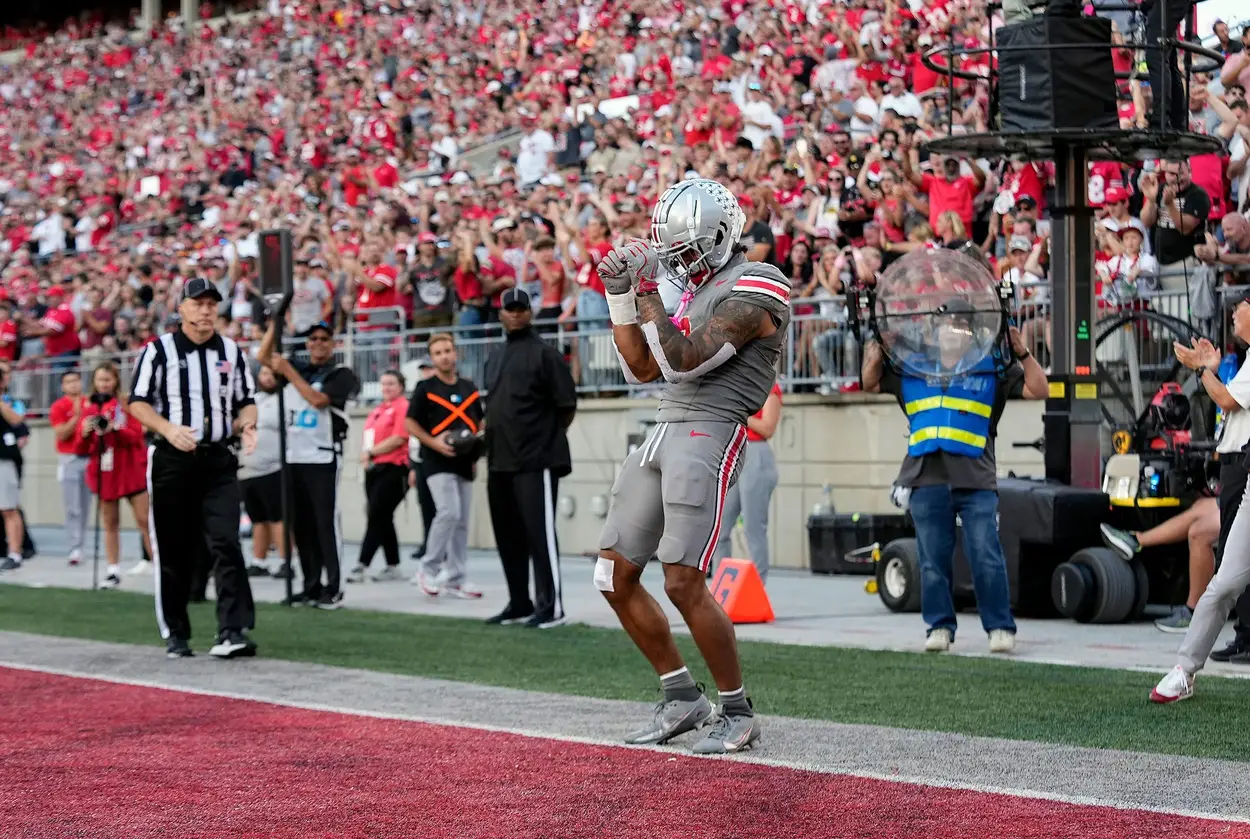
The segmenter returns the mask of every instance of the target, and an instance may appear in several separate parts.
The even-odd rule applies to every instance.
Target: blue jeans
[[[1000,543],[997,518],[998,498],[996,491],[952,489],[948,484],[913,488],[910,498],[910,510],[915,526],[922,578],[922,613],[929,630],[944,628],[954,633],[957,625],[952,593],[952,570],[956,536],[956,515],[961,519],[964,550],[971,568],[978,609],[984,630],[1005,629],[1014,633],[1016,629],[1010,606],[1010,592],[1005,561]]]

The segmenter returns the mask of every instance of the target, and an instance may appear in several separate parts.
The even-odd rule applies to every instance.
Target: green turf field
[[[762,713],[1069,744],[1250,761],[1250,681],[1203,676],[1196,698],[1176,706],[1151,706],[1146,697],[1159,675],[975,658],[745,642],[741,648],[748,689]],[[658,698],[657,680],[623,632],[577,625],[545,632],[516,627],[491,627],[476,621],[345,609],[335,613],[260,604],[255,639],[266,657],[542,691],[647,701]],[[150,595],[0,586],[0,629],[152,646],[154,656],[162,653]],[[192,619],[200,634],[192,646],[206,651],[214,622],[211,603],[193,606]],[[711,683],[689,638],[677,637],[696,679]]]

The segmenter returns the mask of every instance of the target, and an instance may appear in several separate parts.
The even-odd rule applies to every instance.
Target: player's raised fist
[[[599,264],[598,271],[606,291],[610,294],[623,294],[643,281],[653,281],[658,270],[658,260],[654,249],[649,242],[639,239],[631,239],[609,252]]]

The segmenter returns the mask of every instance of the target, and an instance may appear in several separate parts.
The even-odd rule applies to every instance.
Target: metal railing
[[[368,405],[381,400],[379,379],[386,370],[398,370],[415,383],[417,363],[426,356],[426,340],[436,332],[451,333],[456,341],[460,373],[485,389],[484,370],[487,356],[505,340],[499,324],[453,326],[405,330],[394,328],[359,329],[354,323],[336,344],[335,361],[352,369],[361,383],[358,403]],[[781,360],[780,378],[784,391],[832,393],[859,381],[860,348],[847,323],[845,297],[832,297],[796,300]],[[628,385],[621,371],[610,328],[600,319],[585,321],[535,321],[535,330],[568,357],[582,395],[651,394],[655,387]],[[1112,322],[1128,312],[1143,310],[1169,316],[1223,345],[1229,334],[1228,302],[1250,290],[1249,286],[1217,286],[1215,312],[1210,317],[1191,318],[1191,289],[1159,290],[1120,304],[1100,303],[1094,334],[1098,338]],[[1100,341],[1096,356],[1100,366],[1121,366],[1146,376],[1169,369],[1173,363],[1172,342],[1178,336],[1156,322],[1133,321],[1119,326]],[[110,355],[93,349],[72,362],[46,363],[14,371],[9,394],[25,403],[28,415],[43,416],[59,393],[59,376],[69,368],[87,374],[104,359],[116,362],[121,367],[124,388],[128,389],[138,351]],[[1018,286],[1011,315],[1037,357],[1047,359],[1052,338],[1050,288],[1048,283]],[[299,352],[299,340],[286,343],[289,351]]]

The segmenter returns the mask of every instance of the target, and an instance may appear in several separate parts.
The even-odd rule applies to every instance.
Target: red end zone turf
[[[1250,827],[1174,816],[943,789],[755,765],[301,709],[0,668],[0,706],[5,710],[0,747],[0,837],[238,839],[408,839],[635,837],[652,839],[820,837],[981,839],[998,836],[1085,839],[1174,836],[1250,837]]]

